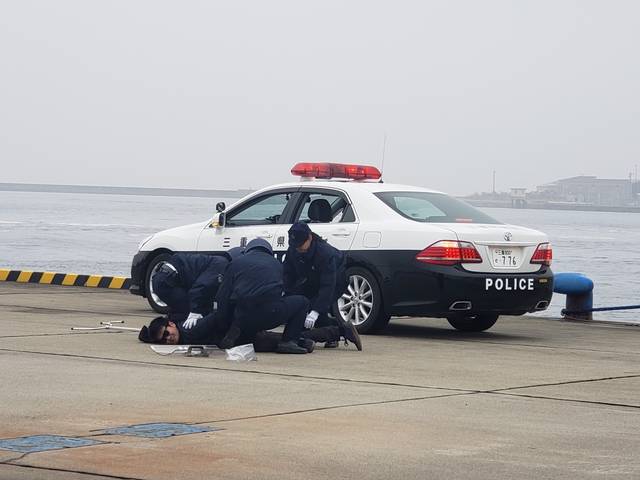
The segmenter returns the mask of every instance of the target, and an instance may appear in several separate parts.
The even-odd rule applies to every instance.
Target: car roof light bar
[[[381,177],[381,173],[376,167],[364,165],[329,163],[297,163],[291,170],[291,174],[307,178],[312,178],[325,179],[338,178],[356,180],[379,180]]]

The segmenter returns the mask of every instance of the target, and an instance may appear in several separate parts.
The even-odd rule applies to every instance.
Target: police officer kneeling
[[[323,239],[312,231],[305,222],[296,222],[289,230],[289,244],[284,263],[284,285],[286,294],[302,294],[310,300],[310,310],[305,320],[305,328],[314,328],[317,320],[320,327],[329,324],[327,316],[333,304],[340,298],[347,288],[346,261],[344,253],[330,245]],[[332,344],[324,346],[337,346]]]
[[[177,320],[186,320],[183,325],[187,329],[193,327],[203,316],[211,313],[213,306],[213,300],[220,284],[221,276],[229,263],[229,258],[225,257],[200,254],[193,254],[177,253],[172,255],[168,261],[160,266],[152,281],[152,286],[154,291],[162,301],[166,303],[173,318]]]
[[[274,258],[271,246],[266,240],[258,238],[251,241],[247,244],[244,255],[233,260],[226,270],[216,298],[218,307],[216,315],[228,322],[229,328],[223,340],[219,345],[222,348],[229,348],[238,343],[239,337],[254,338],[257,332],[272,329],[285,324],[284,332],[276,350],[280,353],[307,353],[307,349],[298,345],[309,306],[309,302],[304,296],[296,295],[283,297],[283,270],[282,263]]]

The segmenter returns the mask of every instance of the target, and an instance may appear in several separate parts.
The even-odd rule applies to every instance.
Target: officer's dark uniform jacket
[[[180,284],[188,291],[189,303],[191,312],[206,313],[211,310],[211,306],[219,283],[219,278],[224,272],[230,261],[225,257],[199,254],[195,254],[175,253],[168,262],[177,269]]]
[[[271,246],[266,240],[258,239],[250,241],[244,254],[233,260],[224,273],[224,278],[216,297],[218,316],[230,320],[232,308],[239,303],[246,307],[257,305],[281,298],[283,290],[282,265],[272,254]]]
[[[346,267],[346,258],[344,253],[330,245],[316,234],[312,233],[313,239],[308,252],[300,253],[293,247],[288,248],[283,266],[284,272],[284,286],[286,294],[295,294],[304,293],[311,301],[311,309],[323,314],[329,312],[333,303],[343,293],[347,286]]]

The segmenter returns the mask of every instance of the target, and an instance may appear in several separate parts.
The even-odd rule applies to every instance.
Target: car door
[[[276,231],[291,207],[291,202],[296,189],[281,189],[262,193],[248,199],[241,204],[235,206],[225,214],[225,226],[219,226],[213,223],[203,230],[198,243],[198,251],[219,253],[226,251],[233,247],[244,246],[254,238],[262,238],[273,244]]]
[[[288,230],[294,222],[301,221],[308,223],[312,231],[328,241],[332,245],[341,250],[346,251],[350,249],[355,237],[358,226],[358,222],[352,205],[347,195],[339,190],[321,188],[303,187],[300,191],[291,216],[286,223],[279,225],[276,231],[276,241],[273,248],[278,251],[286,251],[288,244]],[[318,218],[318,215],[310,215],[310,208],[314,202],[324,204],[326,216]],[[330,210],[326,209],[327,204]]]

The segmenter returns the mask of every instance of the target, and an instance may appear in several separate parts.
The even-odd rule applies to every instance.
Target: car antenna
[[[379,183],[383,183],[382,176],[384,172],[385,153],[386,149],[387,136],[386,132],[384,132],[383,143],[382,153],[381,168],[381,174],[380,178]]]

